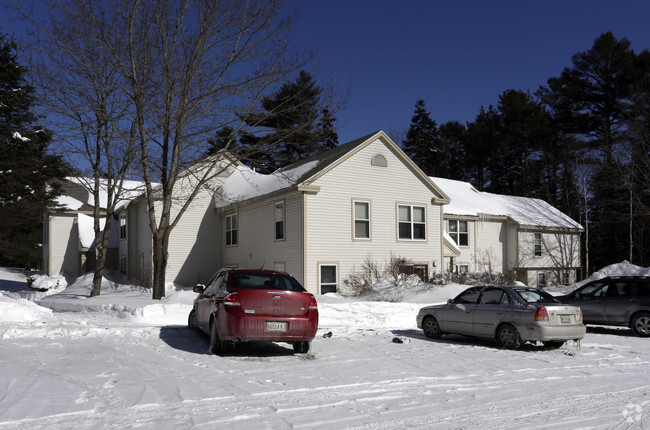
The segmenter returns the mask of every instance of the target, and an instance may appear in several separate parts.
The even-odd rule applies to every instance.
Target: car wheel
[[[190,313],[188,317],[188,327],[192,330],[197,331],[198,326],[196,314],[195,310],[193,309]]]
[[[299,341],[293,343],[293,348],[295,353],[308,353],[310,349],[310,342],[308,341]]]
[[[210,326],[210,349],[213,354],[218,355],[222,355],[224,348],[224,343],[219,337],[216,326],[216,324],[212,319]]]
[[[518,332],[515,327],[510,324],[504,324],[498,329],[497,336],[497,340],[499,341],[500,345],[508,349],[518,349],[521,344],[521,340]]]
[[[440,327],[435,317],[430,316],[425,318],[422,325],[423,331],[426,337],[436,339],[440,338],[442,334]]]
[[[552,348],[556,349],[561,347],[566,342],[560,341],[545,341],[543,343],[545,347]]]
[[[639,336],[646,337],[650,336],[650,313],[641,313],[634,316],[632,320],[631,327],[634,332]]]

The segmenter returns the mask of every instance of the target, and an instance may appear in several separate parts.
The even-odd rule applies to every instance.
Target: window
[[[458,273],[468,273],[469,271],[469,265],[465,264],[458,264],[457,267]]]
[[[402,240],[426,240],[426,217],[425,206],[398,205],[398,215],[399,219],[398,224],[398,238]]]
[[[538,283],[537,288],[545,288],[546,286],[546,275],[544,272],[540,272],[539,274],[538,272]]]
[[[353,201],[354,210],[354,239],[370,239],[370,203],[365,201]]]
[[[283,201],[281,202],[275,202],[275,213],[274,217],[275,221],[275,240],[280,241],[285,239],[285,205]]]
[[[537,256],[541,256],[542,254],[542,237],[541,233],[534,233],[534,255]]]
[[[562,275],[562,284],[565,285],[569,285],[570,283],[570,279],[569,272],[563,272]]]
[[[469,246],[468,222],[460,220],[448,220],[448,233],[458,246]]]
[[[488,288],[481,294],[480,304],[496,305],[503,304],[509,304],[510,302],[508,295],[502,289],[496,288]]]
[[[121,212],[119,218],[119,223],[120,221],[119,228],[119,235],[120,239],[126,239],[127,232],[126,225],[127,220],[126,219],[126,212]]]
[[[338,276],[337,273],[337,264],[331,265],[319,265],[320,279],[320,294],[333,293],[337,292],[338,288],[337,281]]]
[[[237,214],[234,214],[226,216],[226,226],[225,230],[226,240],[226,246],[233,246],[238,244],[238,221]]]
[[[471,304],[476,304],[479,298],[481,291],[483,287],[479,286],[477,287],[473,287],[465,291],[458,296],[454,299],[454,303]]]

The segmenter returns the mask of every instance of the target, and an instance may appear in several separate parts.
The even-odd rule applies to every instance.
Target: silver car
[[[433,305],[422,308],[417,316],[417,326],[422,329],[425,335],[430,338],[438,338],[444,334],[456,334],[495,339],[504,347],[515,350],[524,342],[542,342],[545,346],[557,348],[569,340],[579,340],[585,336],[586,328],[582,321],[582,313],[580,307],[562,304],[550,295],[539,290],[526,287],[510,286],[477,286],[469,288],[445,304]]]

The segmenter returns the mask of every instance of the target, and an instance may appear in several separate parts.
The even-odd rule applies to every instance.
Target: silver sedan
[[[582,321],[582,313],[579,307],[562,304],[550,295],[539,290],[526,287],[511,286],[477,286],[469,288],[445,304],[433,305],[422,308],[417,316],[417,325],[427,337],[438,338],[444,334],[456,334],[495,339],[505,348],[516,349],[524,342],[542,342],[545,346],[558,348],[569,340],[579,340],[585,336],[586,328]]]

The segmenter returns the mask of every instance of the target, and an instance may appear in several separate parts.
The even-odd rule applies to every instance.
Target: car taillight
[[[535,321],[548,321],[549,319],[547,309],[543,306],[541,306],[537,311],[535,315]]]
[[[583,322],[583,313],[581,308],[579,308],[579,323],[582,324]]]
[[[240,300],[239,296],[237,292],[234,292],[225,297],[223,302],[225,306],[241,306]]]
[[[314,296],[312,294],[310,301],[309,308],[310,310],[314,310],[318,309],[317,301],[316,300]]]

